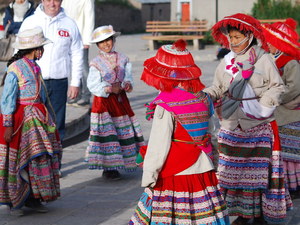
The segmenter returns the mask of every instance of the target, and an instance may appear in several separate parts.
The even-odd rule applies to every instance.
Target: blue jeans
[[[56,124],[60,137],[61,141],[63,141],[65,133],[65,127],[66,107],[67,98],[68,84],[68,79],[66,78],[64,79],[51,79],[45,80],[45,83],[47,90],[48,95],[55,114],[55,118]]]

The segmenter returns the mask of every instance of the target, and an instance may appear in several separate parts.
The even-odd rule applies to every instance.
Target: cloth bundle
[[[7,61],[13,56],[14,50],[12,46],[12,45],[15,41],[16,38],[14,34],[7,35],[7,31],[9,26],[9,24],[8,24],[5,29],[4,32],[4,38],[1,38],[0,41],[0,61]]]

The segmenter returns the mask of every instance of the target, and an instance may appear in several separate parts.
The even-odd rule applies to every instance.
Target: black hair
[[[97,47],[98,45],[99,44],[105,41],[112,40],[113,42],[114,43],[116,39],[115,38],[114,36],[111,36],[103,40],[96,43]]]
[[[241,30],[239,24],[238,27],[229,25],[227,27],[227,33],[229,33],[231,31],[237,31],[241,33],[246,36],[247,35],[250,33],[251,33],[251,32],[243,30],[242,28]]]

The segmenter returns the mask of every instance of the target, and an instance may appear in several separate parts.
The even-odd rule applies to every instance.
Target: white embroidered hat
[[[106,26],[102,26],[95,29],[92,35],[92,41],[91,39],[90,43],[97,43],[102,41],[110,37],[116,37],[120,35],[121,34],[120,32],[116,32],[114,31],[112,26],[110,25],[104,25]]]
[[[21,50],[26,49],[31,49],[39,47],[49,43],[53,43],[50,40],[44,37],[43,31],[41,27],[36,27],[32,29],[28,29],[21,32],[16,35],[17,36],[16,40],[12,45],[13,48]]]

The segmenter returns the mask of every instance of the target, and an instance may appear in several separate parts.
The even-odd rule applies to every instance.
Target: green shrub
[[[211,31],[207,31],[209,32],[205,32],[203,42],[203,44],[216,44],[215,40],[214,39],[211,34]]]
[[[295,19],[298,23],[299,25],[300,19],[300,12],[299,14],[300,9],[300,5],[297,5],[293,6],[290,0],[258,0],[256,4],[255,2],[254,5],[252,9],[252,16],[253,16],[258,19],[282,19],[291,18]]]

